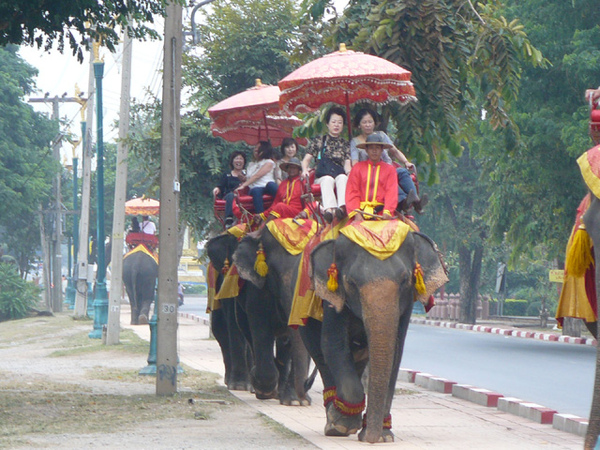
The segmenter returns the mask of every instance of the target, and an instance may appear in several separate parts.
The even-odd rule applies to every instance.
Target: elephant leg
[[[230,370],[227,385],[230,390],[238,390],[247,391],[251,390],[247,357],[247,343],[238,325],[236,318],[236,300],[227,300],[220,303],[225,315],[229,352]]]
[[[288,406],[297,406],[299,403],[292,386],[291,381],[293,377],[291,354],[292,343],[289,335],[286,334],[278,337],[275,342],[276,353],[275,354],[275,364],[279,373],[278,380],[278,395],[280,402],[280,404]]]
[[[226,386],[229,388],[231,372],[231,362],[229,340],[226,318],[223,308],[222,307],[212,312],[211,317],[211,330],[213,335],[219,344],[222,354],[225,370],[224,381]]]
[[[273,350],[275,339],[274,333],[269,312],[269,300],[262,291],[248,283],[245,286],[246,304],[246,310],[252,337],[252,344],[254,359],[254,365],[251,371],[251,378],[257,399],[264,399],[277,398],[278,394],[278,382],[279,372],[275,364]]]
[[[138,321],[137,306],[135,296],[132,286],[129,285],[132,283],[126,283],[126,290],[130,305],[131,313],[131,319],[130,324],[133,325],[139,325]]]
[[[332,308],[328,302],[324,301],[323,305],[324,313],[321,341],[321,345],[325,359],[332,372],[336,392],[332,407],[327,408],[327,423],[325,429],[325,435],[347,435],[356,433],[361,427],[365,399],[364,390],[359,376],[356,371],[348,337],[349,310],[345,309],[338,313]]]
[[[307,381],[310,362],[310,357],[306,348],[303,343],[298,330],[291,329],[290,332],[292,343],[292,375],[291,380],[293,383],[294,390],[300,406],[311,406],[311,399],[307,392],[309,388],[305,385]]]

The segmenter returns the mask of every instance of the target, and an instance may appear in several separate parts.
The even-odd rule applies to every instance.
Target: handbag
[[[323,155],[326,147],[326,136],[323,137],[322,147],[316,169],[315,174],[315,178],[320,178],[324,176],[330,176],[334,178],[334,179],[338,176],[345,173],[345,169],[335,162],[330,158]]]

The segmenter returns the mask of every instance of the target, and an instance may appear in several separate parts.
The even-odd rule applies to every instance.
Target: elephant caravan
[[[325,388],[323,393],[326,416],[325,434],[329,436],[346,436],[359,432],[359,440],[373,442],[393,442],[390,412],[406,334],[415,301],[428,302],[433,292],[448,281],[446,268],[434,242],[399,220],[351,222],[347,219],[323,229],[315,220],[275,219],[268,222],[258,230],[248,233],[246,225],[238,225],[209,241],[207,251],[216,275],[213,286],[221,308],[234,308],[236,312],[218,323],[227,330],[217,330],[213,319],[213,331],[222,348],[226,369],[228,387],[238,377],[245,379],[236,364],[243,366],[247,355],[242,346],[232,353],[232,340],[222,339],[217,335],[229,336],[236,327],[250,347],[252,360],[249,378],[258,398],[279,398],[281,403],[302,405],[311,402],[307,392],[313,382],[308,373],[310,355],[320,374]],[[360,377],[369,363],[368,391],[367,396]],[[217,278],[223,285],[217,290]],[[272,353],[275,340],[277,353]],[[379,239],[369,239],[375,233]]]

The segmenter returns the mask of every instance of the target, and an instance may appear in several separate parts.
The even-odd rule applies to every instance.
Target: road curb
[[[198,323],[201,323],[205,325],[210,325],[210,320],[200,316],[194,314],[182,312],[178,312],[178,317],[188,319]]]
[[[547,341],[581,345],[597,346],[597,340],[592,338],[565,336],[554,333],[546,333],[530,331],[526,331],[513,328],[506,328],[483,325],[474,325],[436,320],[431,320],[423,318],[411,318],[411,323],[448,328],[458,329],[496,334],[521,338],[530,338]]]

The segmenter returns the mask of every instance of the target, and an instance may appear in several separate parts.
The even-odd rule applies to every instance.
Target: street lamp
[[[108,318],[108,296],[105,280],[106,276],[105,253],[104,208],[104,181],[103,158],[103,126],[102,83],[104,68],[104,61],[99,59],[98,53],[100,42],[94,42],[94,53],[95,59],[93,63],[96,86],[97,141],[97,240],[98,264],[96,280],[96,293],[94,301],[94,328],[89,334],[90,338],[98,339],[102,337],[102,327],[107,324]]]

